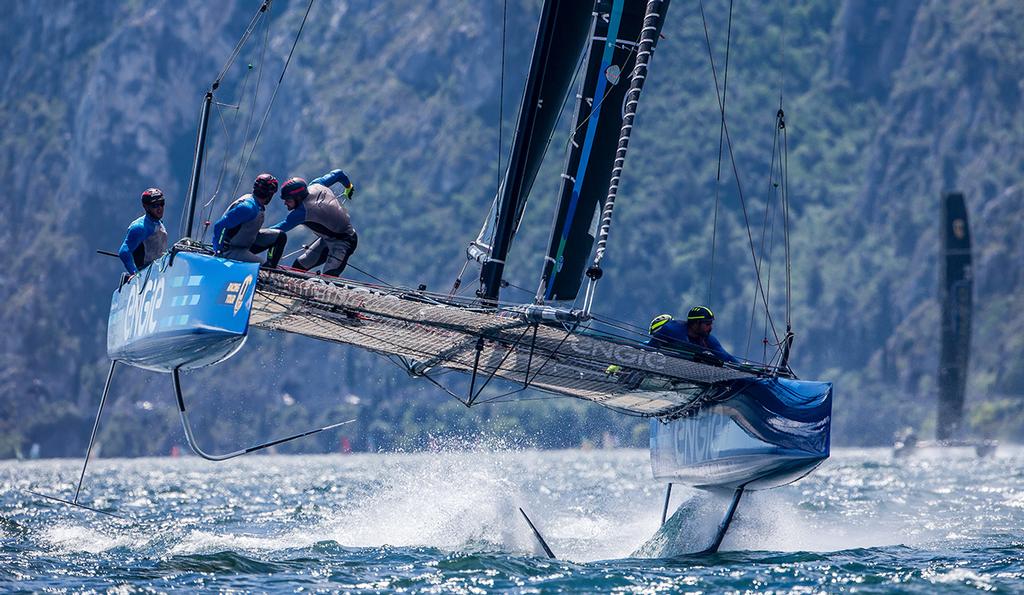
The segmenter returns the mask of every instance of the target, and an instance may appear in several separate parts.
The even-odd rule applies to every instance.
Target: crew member
[[[241,196],[230,205],[220,219],[215,223],[213,233],[213,248],[219,256],[240,261],[265,263],[272,269],[278,265],[287,241],[286,232],[276,229],[262,228],[265,214],[265,208],[271,201],[278,188],[278,180],[269,173],[263,173],[255,178],[252,193]],[[266,258],[262,253],[267,251]]]
[[[142,193],[141,200],[145,214],[132,222],[129,227],[118,254],[127,271],[129,278],[161,256],[167,250],[168,234],[162,222],[165,202],[163,192],[157,188],[150,188]]]
[[[285,220],[271,227],[285,232],[303,224],[319,237],[293,262],[293,267],[302,270],[309,270],[322,265],[324,275],[340,276],[347,264],[348,259],[357,248],[358,238],[356,231],[352,225],[348,211],[329,187],[340,181],[344,187],[343,196],[353,198],[355,189],[348,177],[338,168],[308,183],[303,178],[291,178],[281,187],[281,197],[290,211]]]
[[[659,315],[652,320],[650,327],[651,338],[647,343],[654,347],[692,350],[693,346],[711,352],[722,361],[733,362],[739,361],[726,351],[721,344],[711,333],[715,316],[707,306],[694,306],[688,313],[686,323],[675,320],[668,314]]]

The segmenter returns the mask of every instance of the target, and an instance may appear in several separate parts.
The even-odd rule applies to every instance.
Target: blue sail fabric
[[[623,106],[630,82],[629,77],[635,65],[637,43],[644,23],[646,0],[600,0],[595,7],[596,17],[586,67],[586,73],[576,107],[572,136],[563,172],[558,206],[553,224],[542,275],[545,284],[544,299],[551,301],[574,300],[582,284],[583,274],[594,244],[598,221],[607,195],[611,172],[616,155],[624,115]],[[662,2],[662,14],[667,10],[668,2]],[[664,18],[658,20],[659,31]]]

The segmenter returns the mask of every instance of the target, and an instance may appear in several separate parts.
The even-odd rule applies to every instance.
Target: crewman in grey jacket
[[[324,275],[339,276],[343,272],[352,253],[356,250],[358,239],[356,231],[352,225],[348,211],[328,186],[341,181],[344,187],[343,195],[350,199],[356,188],[342,170],[336,169],[308,184],[303,178],[291,178],[281,187],[281,196],[290,212],[285,220],[270,228],[287,232],[299,225],[305,225],[319,237],[292,263],[294,267],[303,270],[309,270],[322,265]]]
[[[276,229],[262,229],[265,213],[265,208],[271,201],[278,188],[278,180],[269,173],[262,173],[255,179],[252,193],[244,195],[233,202],[214,226],[213,246],[216,253],[225,258],[247,262],[265,262],[262,252],[267,251],[266,264],[272,268],[277,266],[282,255],[287,239],[286,233]]]

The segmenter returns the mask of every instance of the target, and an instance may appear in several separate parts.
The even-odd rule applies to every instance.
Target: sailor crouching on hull
[[[712,335],[714,316],[711,310],[705,306],[694,306],[689,312],[685,323],[676,320],[666,313],[656,317],[651,321],[650,330],[651,339],[646,343],[654,347],[676,349],[690,347],[709,351],[712,355],[725,362],[737,362],[736,358],[726,351],[719,341]]]
[[[287,238],[286,232],[276,229],[262,228],[265,214],[265,208],[271,201],[278,188],[278,180],[268,173],[262,173],[255,179],[252,193],[244,195],[233,202],[214,226],[213,247],[218,256],[239,261],[264,263],[272,269],[277,266],[283,253]],[[263,256],[265,250],[267,255]]]
[[[118,253],[119,257],[125,266],[129,279],[137,273],[139,269],[146,267],[159,257],[167,250],[168,234],[162,222],[165,202],[163,192],[157,188],[150,188],[142,193],[141,200],[145,214],[131,223]]]
[[[271,227],[285,232],[303,224],[319,237],[296,259],[292,266],[301,270],[309,270],[322,265],[324,275],[340,276],[347,264],[348,259],[357,248],[358,238],[347,210],[329,186],[340,181],[344,186],[343,196],[353,198],[355,187],[342,170],[336,169],[308,183],[302,178],[291,178],[282,187],[281,196],[290,212],[285,220]]]

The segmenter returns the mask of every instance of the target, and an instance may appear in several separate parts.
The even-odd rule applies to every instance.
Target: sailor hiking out
[[[165,202],[163,192],[157,188],[150,188],[142,193],[141,200],[145,214],[132,222],[128,228],[125,238],[117,254],[125,266],[129,278],[161,256],[167,250],[168,234],[162,222]]]
[[[281,189],[281,197],[289,211],[288,217],[271,228],[287,232],[300,225],[304,225],[319,237],[293,262],[293,267],[302,270],[309,270],[322,265],[324,275],[339,276],[343,272],[351,255],[357,249],[358,237],[347,210],[329,186],[341,181],[344,187],[343,196],[351,199],[356,188],[342,170],[336,169],[308,183],[303,178],[290,178]]]
[[[721,344],[711,333],[715,316],[707,306],[696,306],[690,309],[685,323],[675,320],[671,315],[663,314],[656,317],[651,321],[650,330],[651,337],[646,344],[658,348],[681,349],[691,350],[695,347],[709,351],[716,357],[726,362],[734,362],[738,361],[735,357],[728,353]]]
[[[265,263],[269,268],[274,268],[278,265],[288,238],[284,231],[276,229],[262,228],[266,207],[271,201],[278,188],[278,180],[268,173],[263,173],[256,177],[251,194],[244,195],[232,202],[214,226],[213,247],[218,256],[239,261]],[[267,251],[266,258],[262,253]]]

